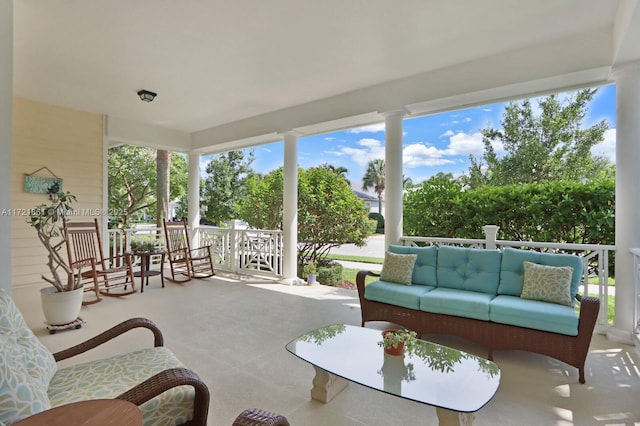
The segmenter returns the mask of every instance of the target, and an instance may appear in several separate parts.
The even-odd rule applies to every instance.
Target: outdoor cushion
[[[477,249],[446,246],[442,246],[438,248],[437,279],[438,287],[474,291],[493,295],[497,293],[500,275],[501,259],[501,252],[497,250]]]
[[[183,367],[182,363],[165,347],[154,347],[114,356],[110,358],[80,364],[58,370],[51,381],[48,392],[52,407],[79,401],[93,399],[111,399],[125,392],[153,375],[170,368]],[[177,386],[139,406],[144,416],[144,426],[181,424],[192,419],[193,409],[194,389],[190,386]]]
[[[380,277],[380,279],[384,281],[407,285],[411,285],[411,281],[415,262],[417,257],[415,254],[398,254],[386,251],[384,261]]]
[[[41,343],[26,324],[23,317],[9,296],[4,290],[0,289],[0,346],[2,350],[0,354],[0,424],[10,424],[51,407],[47,392],[47,388],[51,379],[56,371],[56,365],[54,357]]]
[[[514,296],[499,295],[492,300],[490,304],[490,320],[494,322],[540,330],[572,336],[578,336],[578,326],[579,318],[574,308],[557,304],[525,299]]]
[[[411,286],[404,286],[389,282],[383,281],[377,281],[366,285],[365,290],[364,299],[395,305],[411,309],[419,309],[420,301],[420,296],[434,289],[436,287],[423,285]]]
[[[494,296],[489,294],[478,292],[455,289],[443,288],[437,288],[421,296],[420,297],[420,310],[430,312],[464,317],[482,320],[489,320],[489,316],[490,302]]]
[[[389,245],[388,250],[389,252],[401,254],[416,254],[417,258],[413,269],[412,280],[412,284],[417,285],[437,286],[436,268],[437,264],[438,246],[420,247]]]
[[[554,266],[569,266],[573,268],[571,283],[571,299],[574,300],[580,285],[584,266],[581,258],[575,255],[570,254],[542,253],[530,250],[521,250],[507,247],[503,250],[502,261],[502,268],[500,276],[500,284],[498,288],[498,294],[516,296],[521,296],[524,279],[524,269],[523,262],[526,261],[543,265]]]
[[[572,306],[571,290],[570,287],[573,268],[567,266],[561,267],[557,267],[537,264],[529,262],[523,262],[524,268],[524,283],[521,298],[550,302],[568,306]]]

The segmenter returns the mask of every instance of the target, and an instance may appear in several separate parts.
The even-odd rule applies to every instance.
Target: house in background
[[[381,209],[379,206],[379,201],[377,196],[365,193],[366,192],[358,191],[352,188],[352,192],[360,198],[365,204],[369,209],[369,213],[376,213],[380,212],[384,217],[384,199],[383,197]]]

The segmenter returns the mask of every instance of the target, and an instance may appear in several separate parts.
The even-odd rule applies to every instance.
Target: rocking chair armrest
[[[85,352],[98,346],[120,335],[127,331],[140,327],[150,329],[154,336],[154,347],[163,346],[164,342],[162,334],[159,328],[152,321],[145,318],[132,318],[121,323],[86,341],[64,350],[57,352],[53,354],[55,360],[60,361]]]
[[[148,401],[158,395],[174,387],[186,385],[193,387],[195,391],[194,410],[192,424],[206,426],[210,396],[208,388],[204,382],[192,371],[186,368],[181,367],[164,370],[116,397],[116,399],[120,399],[128,401],[138,406]]]
[[[87,266],[90,266],[91,271],[96,269],[96,259],[94,258],[87,258],[85,259],[81,259],[77,260],[70,265],[72,269],[81,269]]]

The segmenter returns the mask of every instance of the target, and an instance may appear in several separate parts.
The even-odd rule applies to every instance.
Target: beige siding
[[[78,212],[101,208],[103,195],[103,121],[101,115],[74,110],[24,99],[15,98],[13,109],[13,139],[12,212],[12,243],[11,247],[12,283],[14,287],[25,285],[44,283],[39,274],[47,274],[45,251],[38,239],[35,232],[26,222],[26,217],[20,209],[29,209],[47,201],[46,195],[23,192],[24,175],[45,166],[63,180],[63,190],[72,192],[78,199],[76,206]]]

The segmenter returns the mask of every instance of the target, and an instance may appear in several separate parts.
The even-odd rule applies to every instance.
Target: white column
[[[298,186],[297,155],[298,134],[289,130],[289,132],[284,133],[284,183],[283,206],[283,274],[284,278],[283,282],[291,285],[297,281],[297,238],[298,234],[297,221],[298,199],[297,190]]]
[[[12,165],[13,87],[13,0],[0,0],[0,65],[0,113],[0,157],[0,205],[7,209],[11,209]],[[0,287],[11,294],[12,271],[11,266],[12,241],[11,234],[11,215],[0,215],[0,235],[4,236],[0,240],[0,252],[4,254],[0,258]]]
[[[615,297],[615,324],[606,334],[612,340],[625,343],[632,343],[633,323],[636,297],[635,290],[634,260],[629,248],[640,248],[640,192],[637,187],[640,177],[640,142],[640,63],[635,63],[615,70],[614,75],[617,86],[616,167],[616,194],[615,239],[616,252],[615,261],[616,292]]]
[[[402,235],[402,224],[403,178],[403,118],[406,113],[406,110],[396,110],[383,113],[385,120],[385,203],[384,211],[385,225],[385,248],[390,244],[398,244]]]
[[[191,151],[188,155],[188,193],[187,197],[188,203],[188,224],[190,229],[192,230],[191,237],[191,241],[192,247],[198,247],[197,233],[193,231],[199,226],[200,220],[200,154]]]

